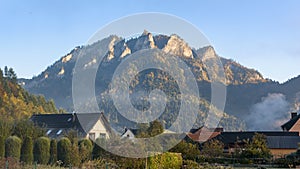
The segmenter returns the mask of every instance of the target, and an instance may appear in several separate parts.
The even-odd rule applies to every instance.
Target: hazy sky
[[[76,46],[84,45],[91,36],[98,30],[106,24],[121,17],[135,13],[146,12],[160,12],[172,14],[183,18],[192,23],[196,26],[207,36],[219,55],[232,59],[248,67],[256,69],[262,73],[265,77],[282,82],[300,74],[300,1],[282,0],[217,0],[196,0],[192,1],[184,0],[154,0],[144,1],[140,0],[100,1],[50,0],[52,1],[43,0],[29,1],[0,0],[0,19],[1,23],[0,28],[0,67],[7,65],[15,69],[19,77],[24,77],[29,78],[38,74]]]

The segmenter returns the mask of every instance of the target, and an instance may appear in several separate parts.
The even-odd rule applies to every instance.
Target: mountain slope
[[[112,36],[88,46],[77,47],[45,70],[38,76],[28,80],[23,80],[25,89],[34,94],[42,94],[47,98],[53,98],[58,106],[65,108],[70,111],[73,111],[72,94],[72,85],[73,69],[77,59],[80,54],[86,55],[85,64],[81,66],[83,71],[94,68],[101,62],[95,81],[96,87],[96,93],[100,107],[107,112],[110,119],[116,121],[123,119],[120,115],[117,120],[117,114],[113,115],[116,110],[110,104],[110,99],[106,96],[113,73],[121,62],[129,55],[145,49],[158,49],[164,52],[181,58],[191,69],[198,83],[200,95],[202,98],[201,102],[204,106],[206,110],[210,96],[210,78],[203,62],[212,58],[217,55],[212,46],[204,47],[196,50],[189,47],[185,41],[176,35],[167,36],[167,35],[153,35],[145,30],[141,36],[127,40],[121,38],[116,36]],[[234,123],[237,119],[242,119],[249,114],[253,105],[261,101],[261,98],[266,96],[270,93],[281,93],[285,94],[289,102],[292,102],[295,97],[295,92],[300,91],[295,86],[300,83],[295,79],[283,84],[264,79],[258,71],[247,68],[229,59],[220,57],[224,68],[226,79],[223,83],[228,86],[227,100],[225,110],[230,115],[226,115],[227,119],[227,125],[232,122],[231,128],[239,129],[244,125],[240,122]],[[132,90],[134,91],[140,88],[147,88],[150,90],[160,85],[158,84],[147,84],[146,77],[155,75],[160,83],[167,79],[167,83],[176,86],[174,79],[163,73],[156,70],[142,72],[136,79],[138,82]],[[104,43],[109,47],[102,63],[99,54],[99,44]],[[149,104],[136,99],[142,104],[146,105]],[[213,67],[215,74],[220,71]],[[290,90],[292,85],[296,90]],[[178,91],[174,87],[173,92]],[[139,98],[140,96],[131,96]],[[201,115],[205,114],[204,110]],[[103,99],[107,97],[107,100]]]

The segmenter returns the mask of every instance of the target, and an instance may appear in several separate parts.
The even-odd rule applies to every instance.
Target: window
[[[49,129],[46,134],[47,135],[49,135],[52,131],[52,129]]]
[[[95,140],[95,133],[89,133],[89,137],[91,140]]]
[[[62,129],[61,129],[55,134],[60,135],[62,133]]]
[[[104,133],[100,133],[100,138],[106,138],[106,134]]]

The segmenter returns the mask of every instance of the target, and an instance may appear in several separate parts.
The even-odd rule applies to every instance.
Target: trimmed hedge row
[[[52,165],[57,164],[57,161],[61,161],[63,166],[67,166],[71,165],[74,166],[78,166],[82,163],[89,161],[92,157],[93,143],[88,139],[84,139],[79,141],[79,143],[76,142],[72,144],[69,138],[65,137],[61,138],[58,142],[54,139],[50,141],[49,137],[41,137],[37,138],[35,142],[33,141],[32,137],[26,136],[23,142],[19,137],[15,136],[11,136],[6,139],[0,138],[0,159],[3,157],[8,158],[12,158],[27,164],[31,164],[35,161],[39,164],[48,164]],[[3,150],[1,150],[1,145],[2,147]]]

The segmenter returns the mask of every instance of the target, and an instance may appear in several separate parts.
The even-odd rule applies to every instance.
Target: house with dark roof
[[[121,138],[123,139],[126,138],[132,140],[134,139],[136,134],[137,134],[138,130],[136,129],[125,128],[124,133],[121,134]]]
[[[271,153],[275,158],[282,157],[297,151],[298,146],[298,142],[300,142],[299,132],[290,132],[278,131],[280,132],[274,131],[243,131],[239,132],[222,132],[217,136],[211,139],[216,139],[220,141],[224,144],[224,153],[231,153],[235,152],[237,148],[243,148],[246,144],[247,141],[251,141],[253,137],[256,133],[265,135],[267,140],[267,145],[271,152]]]
[[[45,128],[47,136],[51,138],[58,138],[62,137],[67,133],[72,130],[77,131],[78,137],[83,138],[89,138],[93,140],[97,138],[103,138],[108,139],[111,135],[111,128],[108,121],[103,113],[69,113],[65,114],[38,114],[34,115],[29,119],[39,126]]]
[[[300,114],[297,114],[297,112],[292,112],[291,115],[291,119],[282,125],[281,127],[283,131],[294,132],[300,132]]]

